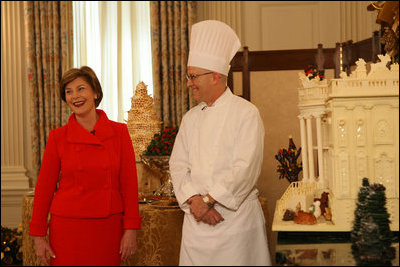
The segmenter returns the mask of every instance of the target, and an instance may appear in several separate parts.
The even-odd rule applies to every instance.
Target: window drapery
[[[98,77],[103,89],[103,99],[99,107],[105,111],[110,120],[122,122],[127,121],[127,112],[131,107],[131,99],[138,83],[142,80],[148,87],[148,93],[152,95],[152,81],[149,1],[73,1],[74,19],[74,63],[74,67],[79,68],[84,65],[91,67]]]
[[[61,99],[59,92],[59,83],[64,72],[72,67],[72,2],[68,1],[24,1],[24,9],[25,31],[27,64],[28,84],[30,92],[31,106],[32,152],[32,166],[35,179],[37,178],[48,136],[50,130],[64,125],[67,121],[70,114],[69,108]]]
[[[192,96],[192,92],[187,88],[185,75],[187,68],[187,61],[189,49],[189,32],[196,19],[196,1],[150,1],[151,27],[151,34],[153,65],[153,80],[155,105],[158,117],[163,122],[163,126],[178,126],[183,116],[195,103]]]

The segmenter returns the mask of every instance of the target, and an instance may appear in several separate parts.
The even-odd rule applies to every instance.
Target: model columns
[[[315,115],[316,119],[317,137],[317,141],[318,161],[318,178],[320,183],[325,184],[323,183],[324,179],[324,166],[322,146],[322,139],[321,122],[321,118],[323,114],[320,113]]]
[[[303,181],[306,182],[309,180],[308,169],[308,154],[306,150],[307,145],[306,136],[306,130],[305,121],[303,116],[298,116],[298,117],[300,120],[301,140],[301,145],[302,149],[301,156],[302,154],[302,159],[303,165],[302,163],[303,173]]]
[[[312,121],[312,116],[308,115],[310,116],[306,116],[307,134],[307,151],[308,155],[309,175],[309,180],[312,181],[314,180],[314,165],[313,146],[312,128],[311,119]]]
[[[322,136],[322,121],[321,119],[324,113],[317,113],[303,114],[298,116],[300,123],[302,155],[303,169],[303,182],[310,182],[315,181],[317,177],[322,186],[325,184],[324,181],[323,151]],[[315,118],[317,135],[317,148],[316,146],[318,157],[318,177],[314,176],[316,175],[314,164],[314,153],[313,138],[312,119]]]

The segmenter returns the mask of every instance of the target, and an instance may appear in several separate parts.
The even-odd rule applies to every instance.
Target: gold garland
[[[379,7],[372,2],[374,1],[370,1],[372,6],[376,9],[381,10],[379,9],[383,9],[383,7]]]

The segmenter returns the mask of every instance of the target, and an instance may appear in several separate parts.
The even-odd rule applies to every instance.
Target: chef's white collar
[[[213,106],[206,106],[208,105],[204,102],[202,102],[201,106],[201,110],[204,110],[208,107],[214,107],[218,105],[221,105],[226,102],[226,101],[232,93],[228,86],[226,88],[223,94],[216,99],[212,105]]]

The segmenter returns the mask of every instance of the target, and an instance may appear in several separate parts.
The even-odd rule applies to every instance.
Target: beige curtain
[[[186,85],[186,81],[185,77],[187,60],[189,48],[189,39],[191,26],[196,22],[196,1],[150,1],[151,34],[151,38],[153,62],[153,83],[154,97],[157,114],[160,120],[163,121],[163,126],[179,126],[183,115],[195,104],[191,92]]]
[[[116,121],[123,122],[128,120],[128,112],[131,108],[131,99],[138,84],[142,81],[146,84],[150,95],[153,91],[150,34],[150,1],[73,1],[74,37],[74,66],[79,67],[85,65],[89,66],[95,71],[103,90],[103,98],[99,108],[105,111],[109,119]]]
[[[26,37],[27,69],[29,83],[31,107],[32,146],[33,170],[36,178],[39,171],[44,151],[48,136],[50,130],[62,126],[67,122],[70,112],[68,107],[61,99],[59,93],[59,83],[64,72],[72,67],[72,56],[73,50],[72,33],[73,24],[72,15],[72,1],[24,1],[24,8],[25,30]]]

